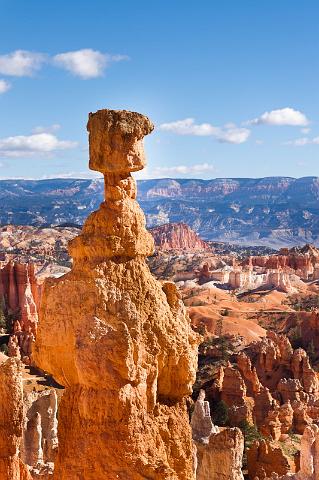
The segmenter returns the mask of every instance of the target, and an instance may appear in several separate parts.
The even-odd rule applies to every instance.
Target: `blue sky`
[[[88,112],[102,108],[129,109],[147,114],[156,125],[156,131],[146,141],[149,165],[143,177],[194,177],[199,178],[319,175],[319,68],[318,64],[319,38],[319,3],[315,0],[209,0],[200,1],[164,0],[160,2],[120,0],[103,0],[80,1],[0,0],[0,178],[21,177],[40,178],[60,176],[85,176],[88,171],[86,124]]]

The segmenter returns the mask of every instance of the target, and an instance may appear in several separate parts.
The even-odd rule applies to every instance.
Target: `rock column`
[[[161,284],[151,275],[144,259],[153,252],[153,239],[146,230],[144,215],[136,201],[136,184],[130,173],[142,169],[145,164],[143,137],[152,131],[153,126],[147,117],[137,113],[124,111],[101,110],[89,116],[90,168],[103,173],[105,181],[105,200],[98,211],[91,214],[84,225],[81,235],[70,242],[69,249],[74,261],[73,271],[58,279],[46,281],[42,298],[39,327],[34,354],[35,362],[66,387],[59,409],[59,450],[55,468],[54,480],[147,479],[193,480],[193,447],[185,399],[191,392],[195,376],[197,357],[197,338],[190,328],[190,321],[174,284],[168,282]]]

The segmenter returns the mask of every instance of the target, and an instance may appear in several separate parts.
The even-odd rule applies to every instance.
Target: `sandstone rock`
[[[41,415],[37,412],[36,415],[27,422],[27,426],[25,434],[27,441],[25,447],[27,454],[25,462],[31,466],[35,466],[43,463],[42,437],[41,419]]]
[[[162,251],[171,250],[194,252],[201,250],[210,250],[208,244],[201,239],[189,226],[183,223],[171,223],[149,229],[154,238],[155,246]]]
[[[52,389],[40,391],[24,392],[24,413],[25,423],[23,441],[21,448],[21,457],[25,463],[32,467],[47,466],[54,463],[57,451],[58,444],[57,429],[57,397],[56,390]]]
[[[266,437],[271,438],[276,441],[277,441],[281,438],[282,434],[282,425],[281,421],[279,417],[279,410],[278,408],[275,410],[271,410],[269,411],[265,420],[265,424],[260,428],[261,433]]]
[[[197,359],[197,339],[190,327],[190,322],[174,285],[168,284],[163,286],[152,277],[145,262],[145,256],[153,252],[153,238],[145,229],[144,215],[135,200],[137,187],[129,172],[143,168],[145,161],[142,138],[154,128],[146,117],[133,112],[103,110],[90,115],[88,126],[90,137],[90,166],[105,174],[105,200],[98,211],[89,216],[80,235],[70,243],[69,249],[74,261],[73,270],[62,278],[45,282],[38,334],[34,354],[35,361],[66,387],[59,409],[59,449],[54,476],[56,480],[74,480],[81,477],[90,480],[127,478],[138,480],[143,478],[181,480],[193,480],[193,447],[185,400],[194,383]]]
[[[289,400],[288,401],[288,402],[280,406],[279,411],[279,418],[281,425],[281,432],[282,434],[286,434],[292,431],[293,423],[294,411]]]
[[[288,474],[283,476],[279,476],[274,474],[269,476],[268,480],[319,480],[319,427],[316,425],[313,425],[306,427],[301,440],[300,465],[300,470],[295,474]]]
[[[261,388],[261,384],[258,377],[256,369],[252,367],[251,361],[245,353],[241,352],[236,356],[236,362],[244,380],[247,388],[247,393],[250,397],[259,393]]]
[[[194,411],[191,418],[192,436],[195,441],[202,443],[208,443],[210,435],[213,433],[218,433],[219,429],[213,425],[210,414],[210,409],[209,402],[205,400],[205,391],[201,390],[198,397],[197,401],[195,403]]]
[[[23,394],[21,365],[18,359],[11,358],[0,364],[0,476],[1,480],[32,480],[27,467],[19,457],[19,453],[23,430]]]
[[[290,465],[288,459],[283,452],[278,446],[273,445],[268,441],[262,440],[260,441],[255,441],[251,448],[247,452],[248,473],[251,480],[254,480],[256,476],[260,479],[269,476],[273,473],[276,473],[280,475],[284,475],[290,471]]]
[[[244,445],[244,438],[240,429],[236,428],[227,428],[218,433],[210,436],[208,445],[197,444],[198,453],[197,480],[245,480],[241,470]]]
[[[36,279],[33,264],[14,262],[9,262],[0,267],[0,299],[3,299],[6,311],[12,315],[14,319],[12,335],[8,346],[9,350],[9,356],[16,356],[23,359],[26,363],[30,363],[32,344],[36,335],[38,320],[38,308],[41,288]]]
[[[299,379],[302,384],[304,388],[305,392],[312,396],[315,401],[319,398],[319,380],[318,373],[313,370],[310,365],[309,359],[307,353],[302,349],[298,349],[294,351],[291,362],[291,366],[293,373],[295,379]]]
[[[40,292],[40,288],[35,278],[34,265],[32,264],[23,264],[11,261],[0,268],[0,296],[4,298],[5,304],[7,309],[18,316],[22,330],[27,330],[30,326],[32,333],[36,333],[38,319],[37,306],[39,302]]]
[[[223,378],[221,390],[221,399],[229,406],[228,413],[230,419],[231,425],[238,425],[245,420],[252,423],[252,408],[253,406],[247,397],[247,392],[244,380],[239,370],[235,368],[229,363],[224,369],[223,374]]]

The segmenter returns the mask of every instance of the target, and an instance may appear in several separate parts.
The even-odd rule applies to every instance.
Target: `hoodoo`
[[[141,169],[146,165],[142,138],[154,129],[149,119],[141,114],[125,111],[101,110],[89,116],[90,169],[103,173],[105,181],[105,200],[97,211],[89,216],[80,235],[70,242],[69,249],[74,261],[72,271],[58,279],[50,279],[45,283],[34,357],[36,364],[53,375],[55,379],[66,387],[59,409],[59,452],[55,467],[54,480],[150,479],[194,480],[192,439],[185,398],[190,394],[195,377],[197,357],[197,338],[191,329],[190,322],[174,285],[169,282],[161,284],[151,275],[144,258],[153,253],[153,237],[146,231],[144,215],[136,201],[136,184],[130,173]]]

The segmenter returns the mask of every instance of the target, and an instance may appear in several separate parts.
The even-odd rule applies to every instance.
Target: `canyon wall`
[[[34,356],[37,365],[52,374],[58,382],[66,387],[59,409],[59,449],[54,476],[55,480],[70,480],[82,478],[86,480],[119,479],[194,480],[193,447],[185,397],[191,393],[197,365],[197,338],[190,328],[190,321],[174,284],[168,282],[161,284],[153,278],[145,262],[145,257],[153,253],[153,237],[146,231],[144,215],[136,201],[136,184],[130,173],[142,169],[145,164],[143,137],[154,129],[151,123],[144,115],[125,111],[102,110],[90,115],[88,125],[90,148],[90,168],[102,172],[105,179],[105,200],[97,211],[89,216],[80,235],[70,243],[69,250],[74,262],[72,271],[59,279],[47,280],[45,284]]]
[[[150,229],[150,233],[153,235],[156,248],[162,251],[178,250],[181,251],[194,252],[200,250],[209,251],[211,250],[208,244],[201,239],[189,226],[184,223],[170,223]]]

